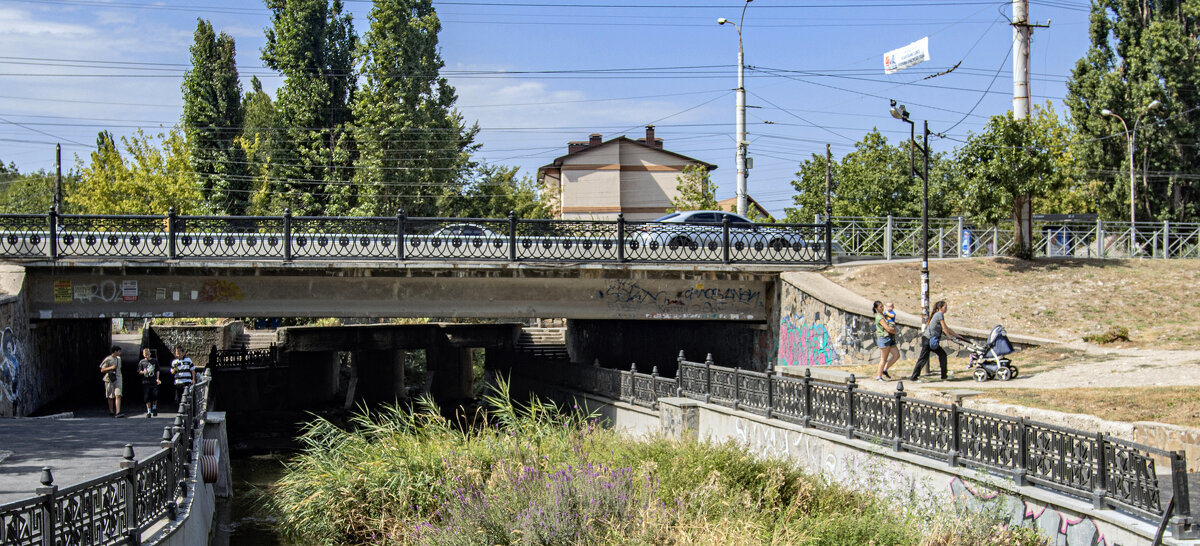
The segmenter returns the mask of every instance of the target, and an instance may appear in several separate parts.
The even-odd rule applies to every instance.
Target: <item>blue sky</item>
[[[737,33],[730,25],[716,25],[721,16],[737,22],[745,2],[732,0],[480,0],[435,2],[443,25],[440,41],[446,76],[458,91],[460,112],[481,126],[479,159],[517,167],[528,176],[566,151],[568,140],[586,140],[589,133],[637,138],[651,122],[667,149],[720,166],[713,174],[720,199],[734,195],[734,139]],[[888,97],[905,104],[918,124],[928,118],[931,130],[949,137],[932,141],[934,150],[949,150],[992,116],[1012,108],[1010,4],[993,1],[914,0],[785,1],[755,0],[747,6],[742,32],[747,68],[749,154],[755,159],[747,191],[776,215],[791,204],[791,182],[799,164],[831,143],[835,157],[847,153],[866,132],[877,126],[892,142],[908,137],[908,126],[888,116]],[[139,127],[155,133],[178,122],[181,111],[180,85],[198,16],[235,38],[244,88],[256,74],[271,94],[283,81],[262,65],[260,54],[270,13],[260,2],[227,0],[154,2],[147,0],[0,0],[0,161],[15,162],[23,172],[54,167],[54,142],[63,143],[65,165],[88,153],[101,129],[125,136]],[[1052,25],[1034,32],[1030,61],[1034,104],[1050,100],[1062,115],[1066,78],[1087,47],[1088,2],[1084,0],[1030,1],[1030,20]],[[882,54],[928,35],[932,60],[909,70],[883,75]],[[368,31],[370,1],[348,1],[358,33]],[[961,62],[955,72],[932,79],[922,79]]]

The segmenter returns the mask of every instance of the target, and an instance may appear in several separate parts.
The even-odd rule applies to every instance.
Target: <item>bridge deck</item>
[[[73,412],[74,418],[44,418],[0,419],[0,504],[35,496],[43,466],[51,466],[55,485],[61,488],[119,469],[125,443],[132,443],[137,460],[146,457],[158,450],[164,427],[172,425],[176,414],[172,412],[160,412],[158,417],[145,418],[143,406],[123,408],[127,418],[111,418],[106,409],[90,408]]]

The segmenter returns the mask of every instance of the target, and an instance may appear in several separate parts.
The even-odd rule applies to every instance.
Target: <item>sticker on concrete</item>
[[[68,280],[60,280],[53,283],[53,294],[55,303],[70,303],[72,299],[72,283]]]
[[[131,302],[137,301],[138,297],[138,281],[134,280],[123,280],[121,284],[121,289],[122,301]]]

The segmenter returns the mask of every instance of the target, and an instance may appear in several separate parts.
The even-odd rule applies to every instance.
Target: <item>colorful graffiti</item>
[[[206,302],[218,302],[239,301],[244,298],[244,294],[238,285],[231,281],[217,280],[208,280],[203,283],[199,292],[199,300]]]
[[[723,288],[712,288],[701,285],[674,292],[643,287],[637,280],[614,280],[609,283],[606,289],[597,291],[598,298],[604,300],[610,308],[621,310],[655,310],[661,313],[716,313],[732,310],[755,310],[764,306],[763,291],[756,289],[743,287]],[[703,318],[698,315],[694,318]]]
[[[777,366],[832,366],[840,364],[840,357],[835,349],[826,326],[819,322],[819,315],[814,315],[814,320],[810,323],[805,321],[804,315],[789,315],[780,320],[780,339]]]
[[[0,348],[2,352],[0,356],[0,402],[8,401],[13,407],[15,413],[15,406],[19,398],[18,384],[21,355],[21,349],[17,337],[11,328],[6,327],[0,334]]]
[[[982,494],[976,491],[960,478],[954,477],[950,484],[955,501],[973,510],[981,510],[985,508],[998,508],[1009,513],[1008,525],[1013,526],[1025,526],[1036,528],[1041,535],[1051,539],[1049,543],[1058,546],[1107,546],[1107,542],[1091,518],[1072,518],[1044,506],[1036,507],[1016,496],[998,493]]]

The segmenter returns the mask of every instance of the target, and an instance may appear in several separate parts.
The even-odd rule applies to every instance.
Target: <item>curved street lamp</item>
[[[718,18],[718,25],[731,24],[738,33],[738,77],[736,107],[736,164],[737,176],[736,181],[737,203],[737,213],[744,216],[747,212],[747,201],[746,180],[747,176],[746,159],[748,144],[746,140],[746,102],[744,82],[744,57],[742,41],[742,25],[747,7],[752,0],[746,0],[739,23],[735,24],[726,18]]]
[[[1160,100],[1153,100],[1136,116],[1132,132],[1126,123],[1125,119],[1106,108],[1101,110],[1101,115],[1109,117],[1114,117],[1120,121],[1127,135],[1128,147],[1128,152],[1130,164],[1130,215],[1131,229],[1134,229],[1136,221],[1136,207],[1135,194],[1136,190],[1135,181],[1135,168],[1134,163],[1135,153],[1135,140],[1138,125],[1143,115],[1147,114],[1150,110],[1160,105]]]
[[[924,143],[922,147],[924,158],[924,173],[921,177],[923,182],[922,219],[922,248],[921,275],[921,294],[923,323],[929,320],[930,313],[929,291],[930,283],[929,279],[928,256],[929,245],[928,236],[929,232],[928,221],[928,195],[929,151],[928,147],[929,135],[928,120],[924,124]],[[891,116],[910,125],[910,177],[916,176],[917,172],[915,168],[915,150],[917,146],[915,142],[915,122],[909,119],[909,113],[904,105],[898,104],[895,100],[891,100],[890,112]]]

